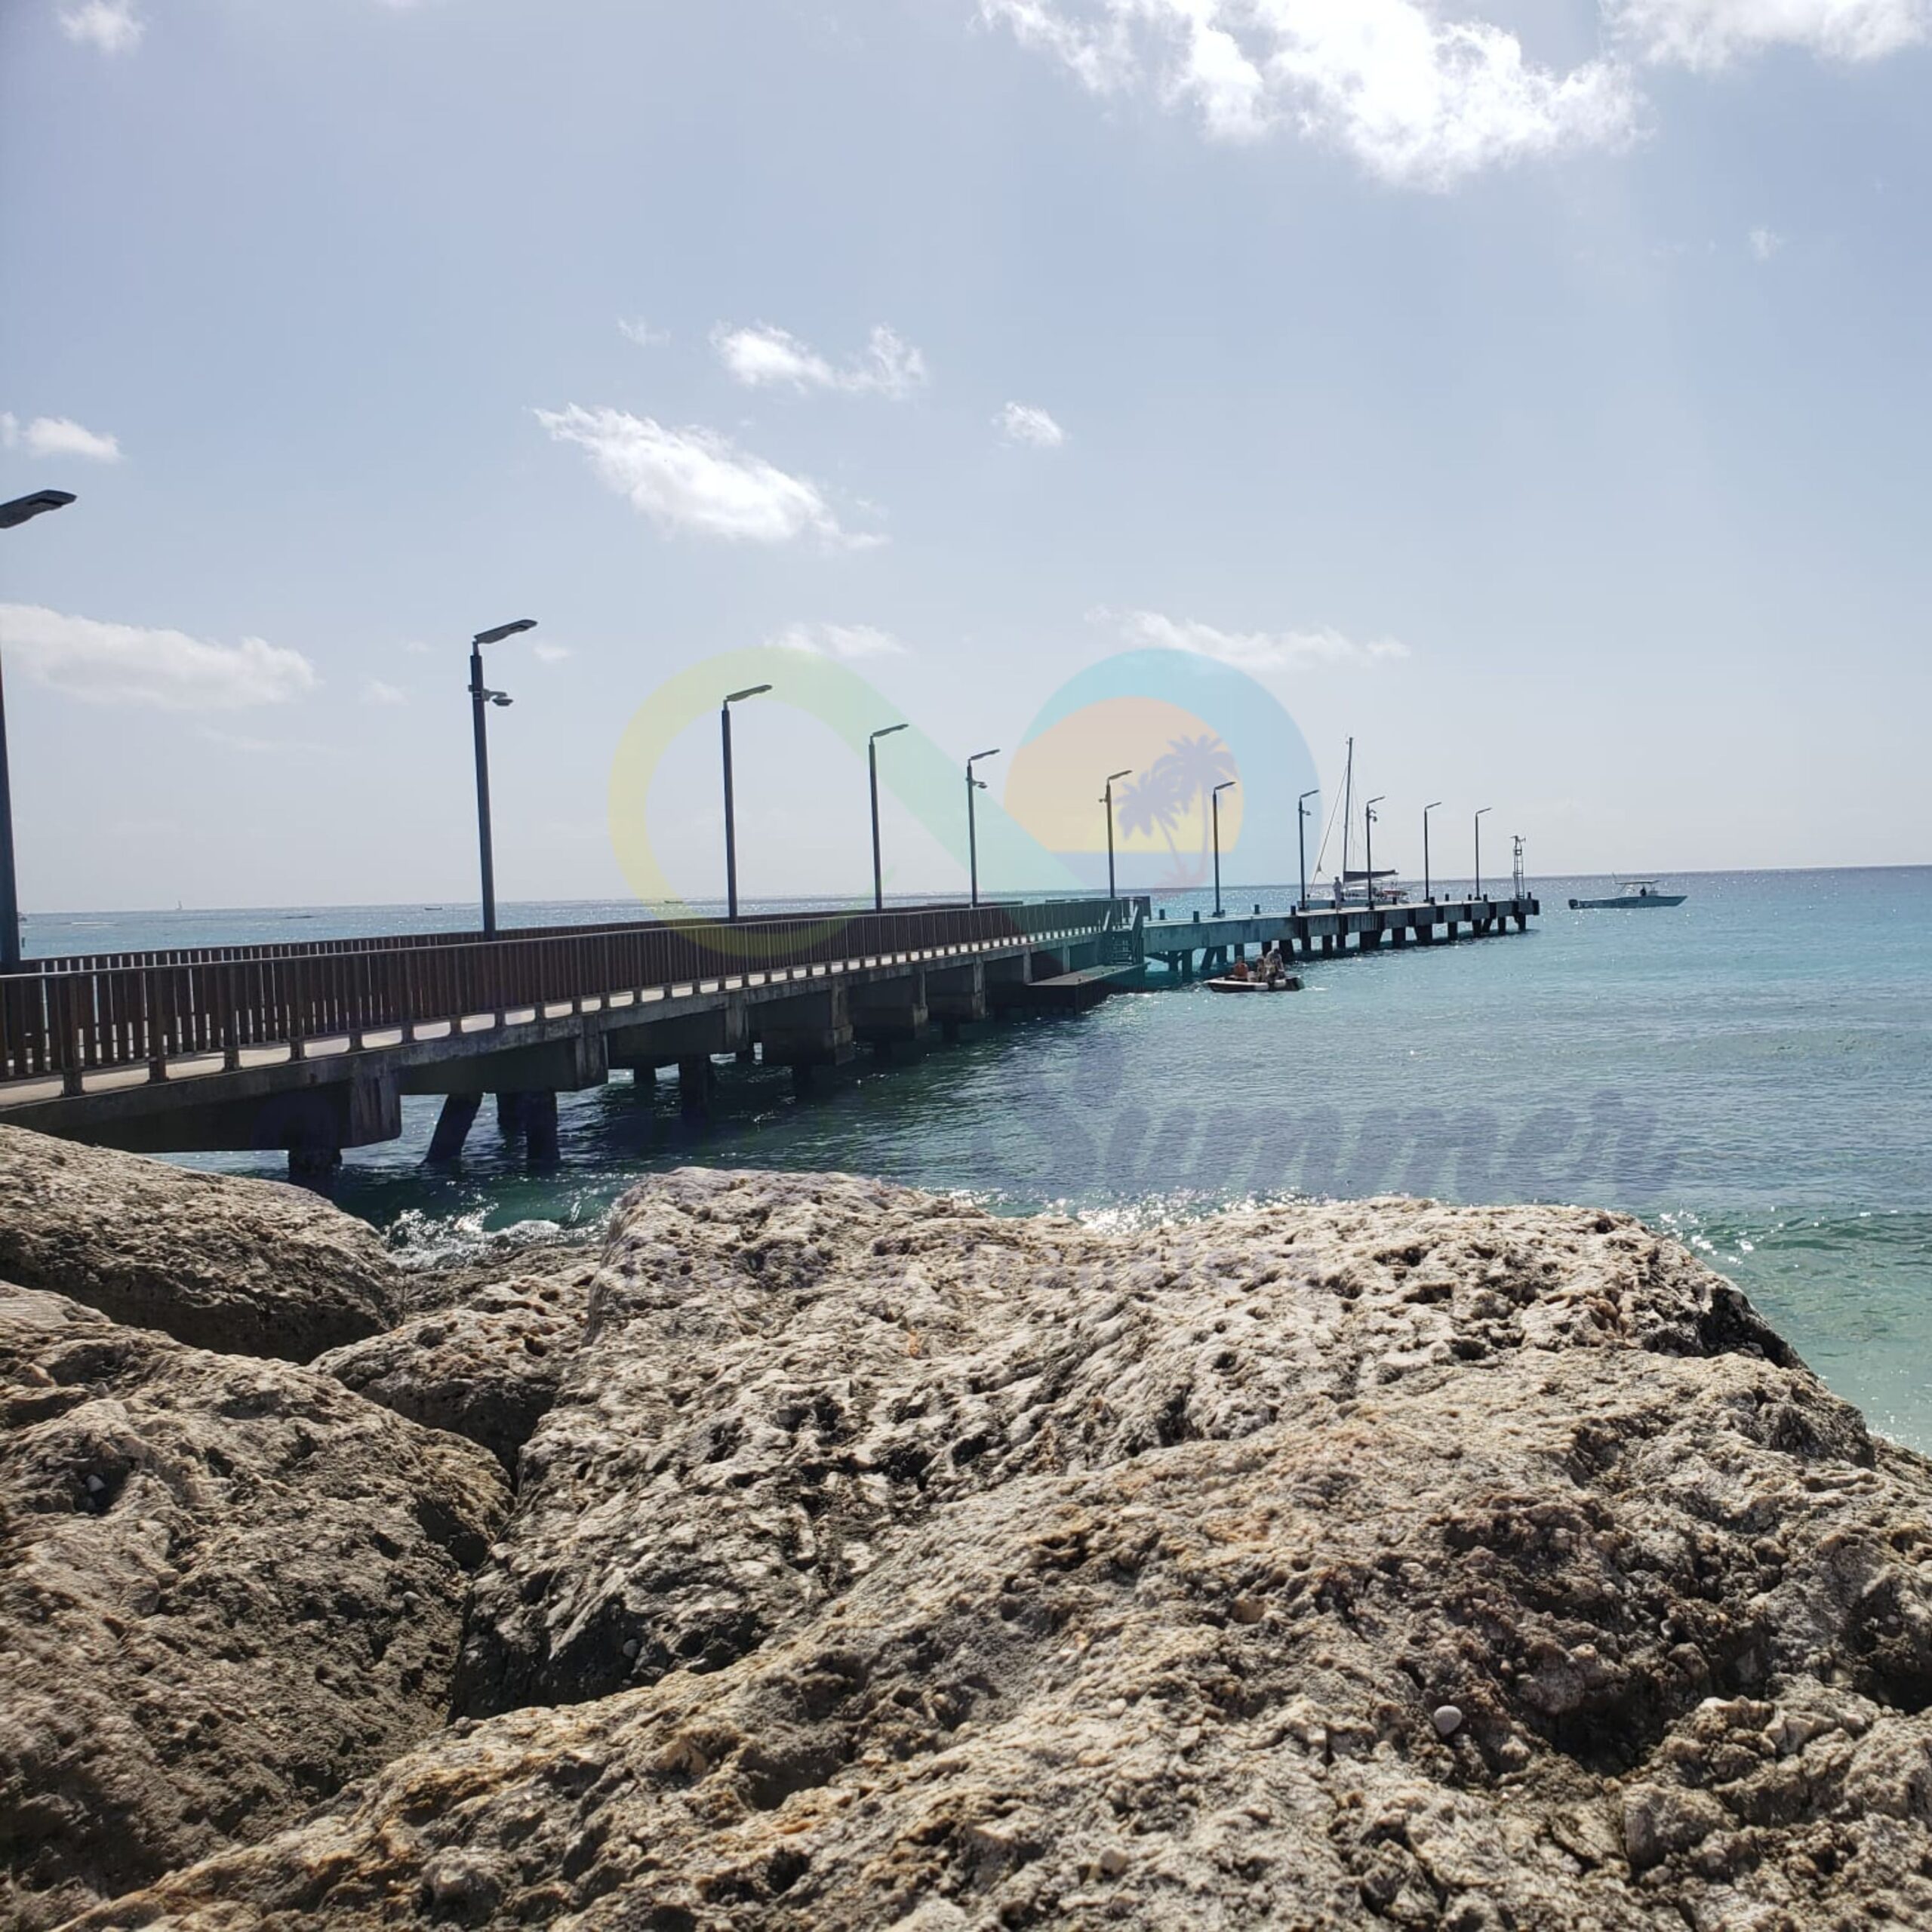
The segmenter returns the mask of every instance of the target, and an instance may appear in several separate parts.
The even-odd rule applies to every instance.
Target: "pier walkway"
[[[1151,918],[1144,928],[1144,952],[1180,977],[1220,971],[1247,949],[1278,943],[1285,956],[1306,960],[1333,956],[1345,951],[1369,952],[1385,946],[1438,943],[1464,937],[1486,937],[1509,931],[1526,932],[1529,919],[1540,914],[1540,901],[1531,894],[1499,898],[1476,897],[1302,909],[1269,915],[1256,905],[1249,913],[1196,914],[1189,919]]]
[[[1181,978],[1273,941],[1298,958],[1525,928],[1538,903],[1529,897],[1167,921],[1137,897],[894,910],[522,930],[497,935],[437,934],[42,959],[0,978],[0,1121],[140,1152],[285,1149],[295,1177],[325,1178],[346,1149],[399,1137],[404,1095],[443,1097],[431,1158],[454,1158],[487,1095],[537,1163],[556,1156],[556,1094],[601,1085],[617,1068],[647,1081],[675,1067],[685,1110],[704,1112],[723,1057],[789,1067],[801,1090],[866,1044],[883,1049],[1013,1010],[1081,1011],[1140,977],[1149,957]]]
[[[0,1120],[72,1138],[150,1152],[287,1149],[293,1174],[310,1178],[337,1165],[343,1149],[398,1137],[404,1094],[441,1094],[446,1103],[432,1154],[452,1158],[487,1094],[526,1135],[533,1159],[555,1154],[556,1094],[601,1084],[614,1067],[646,1078],[675,1066],[686,1108],[700,1112],[709,1100],[714,1056],[731,1054],[791,1067],[801,1087],[867,1042],[883,1046],[980,1019],[1083,969],[1138,964],[1146,899],[1089,900],[866,912],[524,930],[494,936],[441,934],[38,960],[0,980]]]

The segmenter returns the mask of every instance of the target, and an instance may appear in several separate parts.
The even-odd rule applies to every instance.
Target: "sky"
[[[455,900],[475,890],[467,641],[512,617],[538,625],[488,654],[497,876],[505,899],[604,898],[629,890],[610,817],[613,760],[654,692],[728,654],[771,648],[774,691],[736,712],[741,885],[748,896],[863,893],[871,875],[864,759],[783,686],[788,661],[841,666],[948,758],[1016,746],[1063,685],[1116,652],[1165,646],[1244,671],[1293,718],[1332,798],[1352,735],[1359,792],[1386,794],[1376,860],[1419,869],[1421,805],[1525,837],[1531,875],[1932,861],[1932,563],[1925,475],[1932,424],[1932,0],[63,0],[0,1],[0,497],[59,488],[77,503],[0,535],[0,624],[21,900],[29,910]],[[648,783],[651,847],[678,891],[721,889],[716,724],[708,710],[676,734]],[[897,798],[882,744],[888,889],[956,890],[958,843]],[[1227,858],[1231,878],[1291,878],[1293,826],[1250,812]],[[1150,837],[1122,853],[1124,882],[1151,882],[1165,860]],[[999,809],[1008,755],[981,767]]]

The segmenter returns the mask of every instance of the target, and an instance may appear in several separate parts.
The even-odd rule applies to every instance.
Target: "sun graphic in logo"
[[[1215,789],[1220,787],[1219,835],[1224,860],[1238,845],[1243,813],[1240,768],[1235,754],[1218,731],[1199,715],[1173,701],[1149,697],[1121,696],[1082,706],[1029,738],[1014,758],[1003,797],[1007,812],[1077,873],[1089,873],[1095,856],[1104,860],[1107,841],[1104,782],[1109,772],[1126,771],[1112,783],[1114,837],[1118,859],[1134,856],[1136,881],[1158,888],[1188,887],[1206,879],[1211,867]],[[1151,875],[1144,860],[1148,854],[1164,860]]]

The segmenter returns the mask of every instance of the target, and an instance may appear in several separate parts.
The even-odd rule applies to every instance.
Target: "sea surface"
[[[1829,1384],[1896,1439],[1932,1450],[1932,868],[1681,875],[1681,909],[1570,912],[1566,897],[1605,890],[1604,880],[1531,880],[1546,909],[1527,935],[1311,963],[1300,996],[1237,1001],[1189,985],[1114,998],[1086,1016],[1016,1021],[890,1062],[863,1055],[844,1078],[801,1103],[783,1071],[724,1066],[713,1122],[696,1131],[679,1119],[674,1083],[642,1089],[619,1075],[608,1088],[562,1098],[561,1166],[533,1174],[500,1142],[486,1107],[460,1171],[430,1175],[420,1165],[439,1103],[406,1100],[403,1139],[349,1154],[337,1198],[416,1255],[461,1249],[504,1229],[586,1229],[638,1174],[681,1163],[854,1171],[971,1193],[998,1212],[1059,1209],[1120,1227],[1259,1198],[1410,1192],[1472,1202],[1543,1200],[1611,1204],[1672,1231],[1742,1285]],[[29,917],[29,955],[473,926],[471,905]],[[505,927],[639,917],[635,904],[508,906]],[[1292,888],[1245,885],[1226,891],[1229,906],[1284,907]],[[195,1165],[278,1177],[278,1157],[196,1156]],[[1170,920],[1189,917],[1204,894],[1155,894]]]

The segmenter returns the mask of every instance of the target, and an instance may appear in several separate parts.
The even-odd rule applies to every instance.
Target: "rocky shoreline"
[[[1458,1209],[1410,1200],[1284,1206],[1123,1235],[1060,1220],[1003,1220],[952,1200],[853,1178],[685,1171],[651,1178],[618,1204],[601,1250],[521,1256],[429,1284],[405,1278],[371,1231],[293,1189],[204,1177],[0,1128],[0,1918],[25,1927],[571,1924],[616,1927],[1562,1927],[1758,1932],[1932,1923],[1932,1462],[1869,1434],[1725,1281],[1626,1217],[1568,1208]]]

